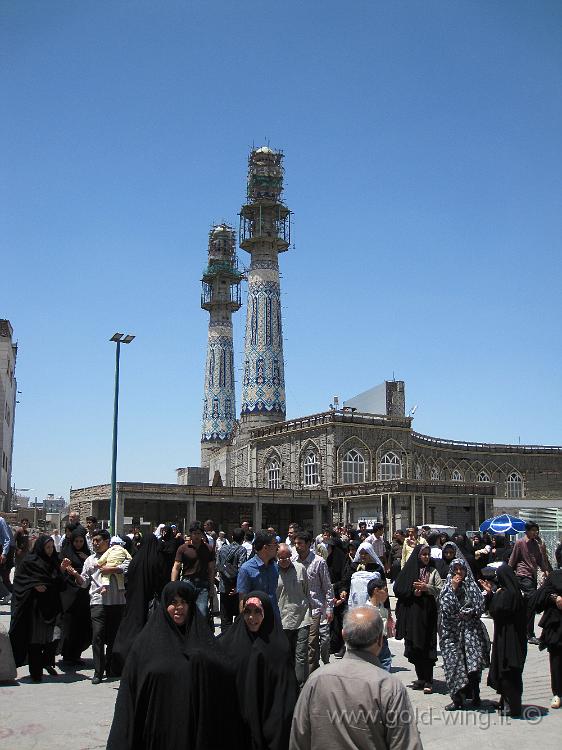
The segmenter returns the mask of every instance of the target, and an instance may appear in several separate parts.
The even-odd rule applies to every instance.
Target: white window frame
[[[506,482],[506,497],[511,498],[521,498],[524,496],[523,491],[523,487],[524,485],[522,476],[516,471],[512,471],[508,476]]]
[[[309,487],[314,486],[318,486],[320,482],[319,477],[319,463],[317,454],[312,450],[307,450],[303,464],[303,485]]]
[[[478,482],[491,482],[491,478],[488,472],[484,470],[483,470],[479,472],[477,479]]]
[[[361,483],[365,481],[365,460],[362,454],[356,449],[349,449],[342,459],[342,484],[350,484]]]
[[[431,468],[430,479],[433,481],[440,481],[441,477],[441,470],[436,466],[435,466]]]
[[[452,481],[456,482],[460,482],[464,481],[464,477],[462,473],[459,469],[453,469],[451,477]]]
[[[280,464],[279,460],[275,456],[268,461],[266,470],[267,478],[267,485],[269,489],[281,489],[281,477]]]
[[[396,453],[389,451],[382,456],[379,463],[379,480],[384,481],[395,479],[400,479],[402,476],[402,463],[399,456]]]

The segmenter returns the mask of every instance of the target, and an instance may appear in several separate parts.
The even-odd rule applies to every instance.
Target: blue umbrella
[[[480,526],[480,532],[490,532],[493,534],[514,534],[525,531],[526,520],[506,514],[499,515],[500,516],[485,520]]]

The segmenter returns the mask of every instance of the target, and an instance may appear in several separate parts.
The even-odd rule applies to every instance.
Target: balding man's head
[[[283,570],[287,570],[291,565],[292,552],[290,548],[287,544],[283,543],[278,546],[277,556],[280,567]]]
[[[378,611],[372,607],[358,607],[347,611],[344,617],[343,628],[343,637],[346,644],[349,649],[362,650],[367,649],[380,641],[383,633],[383,621]]]

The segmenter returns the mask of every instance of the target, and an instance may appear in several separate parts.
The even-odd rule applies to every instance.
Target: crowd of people
[[[184,532],[166,523],[143,535],[137,526],[124,536],[112,535],[89,516],[83,527],[77,513],[71,513],[63,536],[42,534],[31,540],[27,523],[12,531],[0,516],[0,573],[11,607],[10,642],[17,667],[28,663],[31,680],[41,682],[44,672],[57,675],[57,654],[65,668],[84,666],[83,652],[92,645],[95,686],[108,677],[121,677],[108,748],[158,748],[189,736],[191,747],[215,747],[207,732],[218,705],[232,745],[268,749],[325,747],[327,727],[316,724],[319,712],[376,705],[380,711],[412,711],[405,687],[393,675],[389,637],[404,640],[404,654],[416,673],[410,688],[431,696],[439,646],[451,701],[446,710],[479,709],[482,671],[489,667],[488,683],[499,695],[498,710],[514,718],[521,716],[524,666],[529,644],[548,650],[554,709],[561,707],[562,688],[562,544],[557,548],[553,569],[535,523],[527,523],[525,536],[512,544],[510,537],[440,533],[427,526],[396,531],[388,542],[383,524],[323,528],[317,536],[293,523],[283,537],[273,528],[254,531],[247,521],[230,533],[216,532],[212,521],[192,522]],[[415,722],[386,722],[383,734],[370,713],[364,717],[365,727],[339,720],[335,746],[421,748]],[[487,612],[494,624],[492,645],[482,617]],[[534,633],[535,613],[542,613],[540,639]],[[392,613],[390,592],[397,602]]]

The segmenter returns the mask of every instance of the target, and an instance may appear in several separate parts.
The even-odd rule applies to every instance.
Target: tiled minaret
[[[235,231],[225,223],[212,228],[209,234],[208,265],[203,273],[202,284],[201,307],[210,313],[208,333],[208,347],[206,363],[201,445],[201,465],[208,468],[210,455],[214,450],[221,447],[230,439],[234,425],[236,412],[235,401],[235,381],[234,377],[232,313],[241,307],[240,286],[242,275],[238,269],[235,248]]]
[[[248,297],[243,368],[243,383],[241,417],[241,429],[245,430],[284,420],[286,411],[282,329],[278,254],[287,250],[290,244],[290,210],[282,203],[283,179],[283,153],[265,146],[252,150],[249,157],[247,200],[240,213],[240,247],[250,253],[251,261],[248,276]]]

